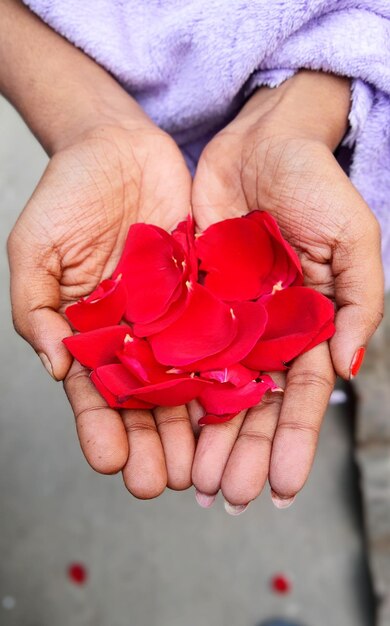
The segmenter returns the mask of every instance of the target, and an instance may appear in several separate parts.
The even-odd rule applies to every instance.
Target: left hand
[[[73,360],[61,340],[73,333],[63,314],[68,305],[89,294],[104,279],[111,275],[121,255],[129,227],[136,222],[151,222],[171,231],[186,215],[190,200],[191,179],[180,152],[170,137],[157,128],[151,121],[143,120],[137,129],[130,130],[119,125],[100,125],[65,148],[55,153],[31,198],[18,220],[9,238],[9,251],[14,328],[32,345],[53,378],[64,381],[65,390],[74,412],[77,430],[84,455],[93,469],[106,475],[122,471],[125,485],[134,496],[144,499],[158,496],[168,486],[179,491],[191,485],[191,469],[195,446],[194,437],[185,407],[158,407],[153,411],[130,409],[119,411],[109,408],[90,380],[89,371]]]
[[[267,210],[277,219],[283,234],[300,256],[306,284],[334,299],[337,305],[336,332],[330,343],[323,343],[296,359],[287,375],[270,373],[285,390],[284,395],[274,394],[255,407],[224,424],[204,426],[200,434],[193,467],[193,481],[204,504],[209,505],[220,488],[223,492],[229,513],[238,514],[259,495],[268,476],[274,501],[279,508],[287,507],[306,482],[313,460],[321,424],[335,380],[335,372],[344,378],[349,378],[356,351],[365,346],[381,319],[383,310],[383,280],[381,263],[379,227],[371,211],[337,163],[332,153],[346,132],[350,96],[349,81],[330,75],[303,71],[276,89],[261,88],[249,101],[234,120],[211,141],[202,154],[194,181],[192,198],[195,219],[201,231],[216,221],[240,215],[257,208]]]

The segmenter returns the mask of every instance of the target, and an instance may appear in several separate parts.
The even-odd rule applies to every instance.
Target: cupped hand
[[[131,130],[111,125],[98,126],[74,143],[56,153],[10,235],[8,248],[10,261],[13,316],[16,329],[34,348],[51,375],[58,380],[64,379],[65,389],[75,414],[78,433],[82,449],[90,465],[101,473],[114,473],[122,469],[126,486],[136,496],[142,498],[154,497],[163,491],[167,484],[174,489],[187,488],[191,483],[191,466],[195,447],[193,434],[185,407],[161,408],[153,412],[130,410],[117,412],[107,406],[89,379],[88,371],[74,363],[61,340],[73,333],[63,314],[67,305],[90,293],[102,279],[109,277],[118,262],[130,224],[139,221],[153,223],[170,230],[187,215],[190,204],[191,180],[181,154],[172,140],[150,122]]]
[[[200,503],[208,506],[221,488],[230,513],[238,514],[261,492],[268,477],[275,505],[281,508],[289,505],[305,483],[313,461],[321,424],[334,383],[336,373],[346,379],[354,376],[364,348],[381,320],[383,309],[383,281],[380,251],[380,231],[372,212],[339,166],[332,153],[345,132],[349,101],[349,87],[339,79],[305,72],[302,77],[278,90],[261,89],[248,103],[236,118],[208,144],[201,157],[194,181],[192,197],[195,220],[202,230],[215,221],[244,214],[255,208],[266,210],[276,218],[285,237],[299,254],[307,286],[313,287],[334,300],[336,305],[336,332],[329,344],[323,343],[296,359],[286,376],[279,373],[271,374],[285,390],[283,395],[275,393],[264,399],[260,405],[224,424],[203,426],[197,446],[192,475]],[[328,99],[334,97],[329,110],[324,110],[324,88],[329,90]],[[345,120],[337,121],[337,106]]]

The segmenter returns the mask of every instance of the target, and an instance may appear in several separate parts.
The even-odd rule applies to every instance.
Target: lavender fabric
[[[193,172],[203,147],[216,131],[232,118],[252,92],[261,85],[277,86],[301,67],[322,70],[351,77],[353,89],[349,131],[344,143],[354,149],[350,177],[378,218],[382,228],[383,250],[388,287],[390,280],[390,0],[214,0],[50,0],[26,0],[26,4],[47,23],[109,70],[157,124],[170,133],[179,144]]]

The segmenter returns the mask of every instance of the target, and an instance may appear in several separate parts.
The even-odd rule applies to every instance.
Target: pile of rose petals
[[[279,389],[267,372],[286,370],[294,358],[332,336],[334,332],[334,308],[330,300],[312,289],[303,286],[302,272],[298,256],[283,238],[274,219],[266,212],[254,211],[243,217],[228,219],[212,225],[203,233],[195,235],[192,218],[183,222],[170,234],[157,226],[138,223],[130,228],[122,257],[111,279],[104,280],[91,295],[68,307],[65,314],[78,333],[64,340],[69,351],[81,364],[92,370],[90,378],[110,406],[116,408],[149,408],[184,404],[196,398],[205,410],[201,424],[222,422],[259,403],[265,392]]]

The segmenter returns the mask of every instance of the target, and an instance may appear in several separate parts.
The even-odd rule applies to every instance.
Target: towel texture
[[[137,100],[155,122],[171,134],[179,144],[193,171],[202,148],[212,135],[231,119],[251,92],[261,85],[277,86],[300,68],[317,69],[351,77],[353,86],[349,133],[344,142],[354,149],[350,177],[378,218],[382,228],[383,252],[389,287],[390,276],[390,0],[214,0],[82,0],[26,0],[26,4],[48,24],[108,69]]]

